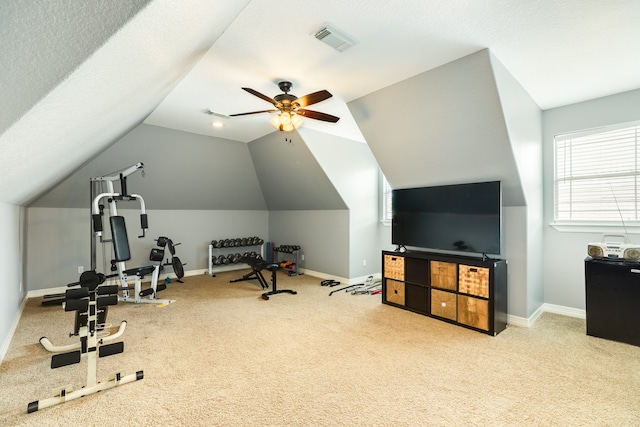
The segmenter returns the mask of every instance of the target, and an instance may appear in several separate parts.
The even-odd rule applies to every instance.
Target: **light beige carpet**
[[[169,306],[123,303],[111,308],[107,321],[117,324],[127,319],[124,353],[98,360],[98,380],[105,380],[110,373],[144,371],[144,379],[30,414],[25,413],[29,402],[51,396],[51,389],[69,384],[79,389],[86,382],[86,363],[50,370],[50,354],[39,345],[39,337],[48,336],[55,345],[73,342],[68,336],[73,326],[73,315],[57,307],[42,307],[40,298],[29,300],[0,371],[0,425],[26,426],[432,426],[640,426],[640,348],[586,336],[584,320],[546,314],[531,329],[510,327],[496,338],[379,303],[381,296],[353,295],[343,292],[329,296],[330,288],[320,286],[320,279],[309,276],[287,277],[280,273],[278,287],[296,289],[297,295],[279,294],[264,302],[256,281],[228,282],[247,271],[221,273],[214,278],[205,275],[185,278],[185,284],[173,283],[159,296],[178,300]]]

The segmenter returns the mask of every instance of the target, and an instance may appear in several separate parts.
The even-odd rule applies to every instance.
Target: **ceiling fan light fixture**
[[[297,128],[301,125],[303,121],[301,117],[294,113],[294,114],[284,111],[270,119],[270,123],[278,130],[287,132],[292,131]]]
[[[293,114],[291,118],[291,123],[293,124],[294,128],[298,128],[302,123],[303,122],[302,117],[297,114]]]

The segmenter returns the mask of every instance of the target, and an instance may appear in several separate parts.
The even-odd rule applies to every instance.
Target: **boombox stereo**
[[[635,261],[640,260],[640,245],[633,244],[629,243],[627,237],[623,235],[603,235],[601,242],[588,244],[588,255],[593,258],[606,259],[611,259],[630,260]],[[615,242],[607,241],[607,237],[618,237],[623,239],[623,242]]]

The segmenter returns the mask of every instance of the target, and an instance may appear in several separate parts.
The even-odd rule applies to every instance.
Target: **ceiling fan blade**
[[[302,116],[314,119],[335,123],[340,119],[338,117],[324,113],[311,110],[301,109],[297,109],[296,113]]]
[[[275,107],[280,108],[283,106],[278,102],[271,98],[265,95],[250,88],[242,87],[242,89],[252,94],[253,95],[258,97],[274,105]]]
[[[264,113],[268,113],[277,112],[281,110],[276,110],[270,109],[272,110],[263,110],[251,112],[242,113],[234,114],[230,114],[229,117],[233,117],[240,116],[255,114]]]
[[[298,104],[301,107],[305,107],[325,100],[333,96],[332,94],[325,90],[320,91],[316,92],[297,98],[294,102],[294,104]]]

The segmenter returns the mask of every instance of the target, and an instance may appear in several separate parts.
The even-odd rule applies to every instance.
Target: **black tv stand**
[[[488,260],[484,254],[482,259],[478,256],[465,256],[433,252],[411,251],[401,254],[397,252],[382,251],[383,272],[382,299],[383,303],[458,325],[491,335],[496,335],[507,327],[507,262],[503,260]]]

